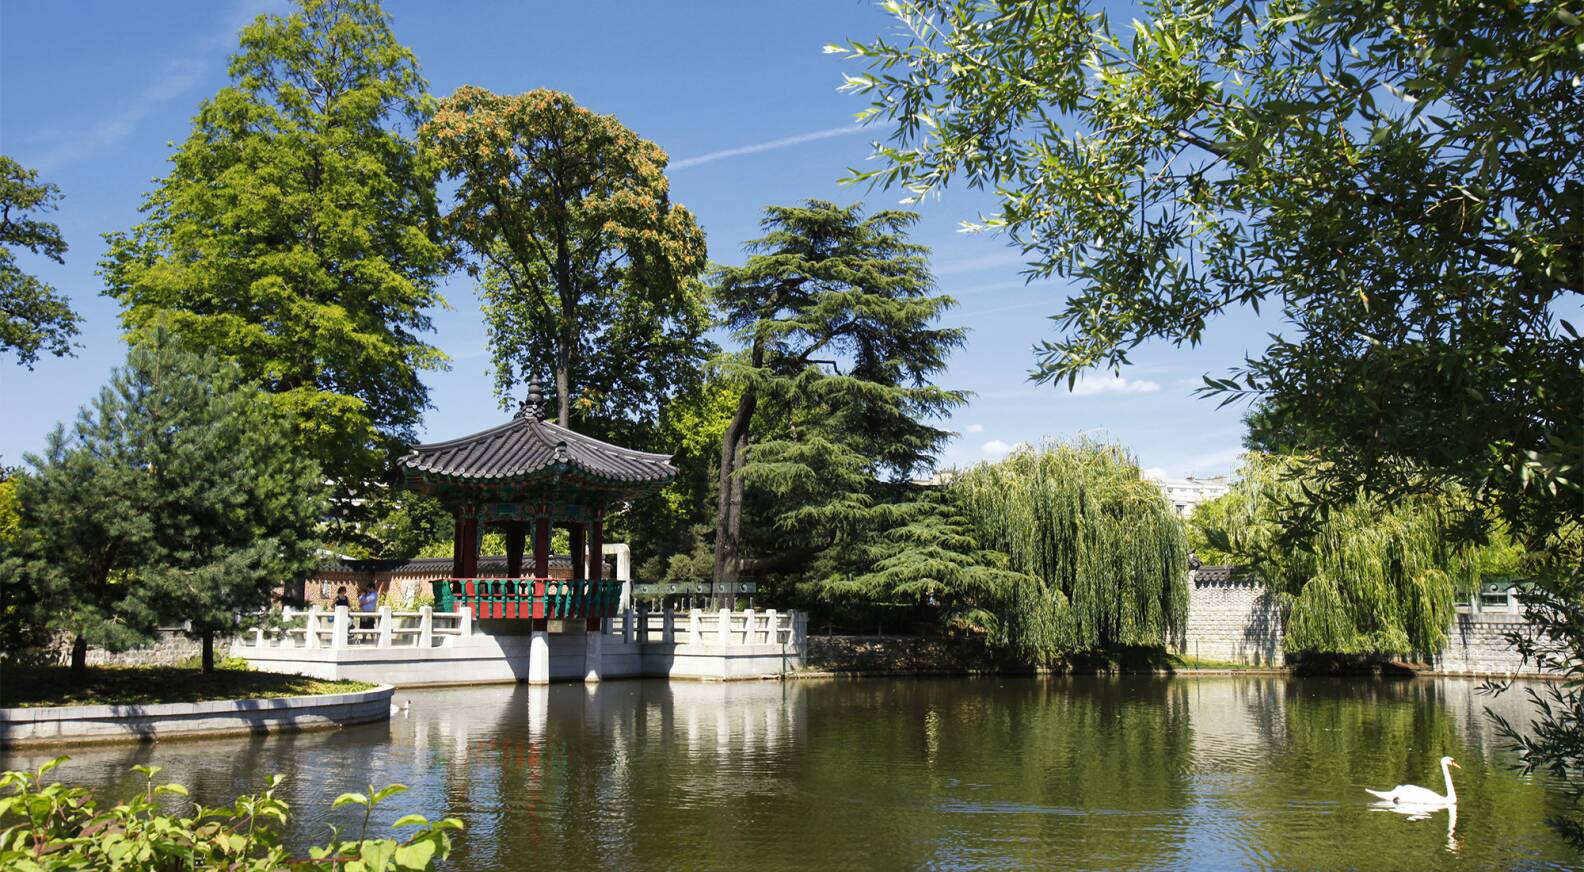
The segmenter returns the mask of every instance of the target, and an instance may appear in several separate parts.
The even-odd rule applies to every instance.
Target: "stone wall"
[[[1524,663],[1514,646],[1504,636],[1515,631],[1528,635],[1530,631],[1522,615],[1504,612],[1473,613],[1459,613],[1448,635],[1448,644],[1444,651],[1432,659],[1432,666],[1438,672],[1452,674],[1541,675],[1532,663]]]
[[[1236,576],[1227,567],[1206,567],[1191,573],[1188,616],[1183,644],[1177,653],[1198,659],[1256,666],[1284,666],[1282,621],[1275,596],[1262,585],[1251,579]]]
[[[189,662],[196,663],[201,655],[201,645],[200,640],[186,636],[180,628],[162,628],[154,642],[148,645],[117,653],[90,646],[87,653],[88,666],[174,666]],[[229,656],[230,640],[219,636],[213,643],[217,662]],[[58,648],[58,662],[62,664],[69,662],[70,640],[66,639]]]
[[[1237,576],[1227,567],[1204,567],[1191,573],[1188,621],[1180,654],[1201,659],[1265,666],[1284,666],[1282,618],[1274,595],[1255,580]],[[1447,647],[1442,653],[1426,659],[1434,672],[1458,675],[1541,675],[1533,664],[1525,664],[1504,636],[1515,630],[1526,631],[1523,615],[1509,612],[1459,613],[1449,631]]]

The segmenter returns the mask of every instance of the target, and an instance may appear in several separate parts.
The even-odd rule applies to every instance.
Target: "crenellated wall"
[[[1236,575],[1229,567],[1210,566],[1191,572],[1188,622],[1180,654],[1198,659],[1262,666],[1284,666],[1282,617],[1275,596],[1255,579]],[[1448,633],[1449,641],[1444,651],[1428,659],[1434,672],[1461,675],[1541,675],[1545,673],[1524,662],[1505,636],[1515,631],[1526,632],[1527,625],[1521,613],[1502,612],[1458,613]]]
[[[1228,567],[1206,567],[1191,573],[1188,616],[1184,644],[1178,653],[1194,658],[1255,666],[1283,666],[1285,661],[1283,650],[1283,629],[1279,607],[1273,594],[1261,584],[1250,578],[1237,576]]]

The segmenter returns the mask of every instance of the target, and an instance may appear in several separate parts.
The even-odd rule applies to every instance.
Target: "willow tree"
[[[1319,522],[1296,533],[1290,523],[1295,504],[1310,498],[1302,471],[1309,458],[1251,453],[1245,460],[1239,481],[1220,505],[1219,529],[1206,529],[1209,539],[1250,567],[1283,598],[1287,614],[1285,640],[1288,651],[1349,654],[1429,654],[1444,648],[1458,590],[1472,590],[1478,578],[1474,551],[1460,545],[1452,529],[1462,520],[1461,501],[1452,493],[1389,502],[1361,492],[1352,503],[1332,508]]]
[[[859,546],[857,557],[865,564],[862,572],[826,582],[824,593],[830,597],[850,597],[861,601],[933,606],[940,621],[949,628],[982,634],[991,647],[1007,651],[1022,662],[1041,663],[1074,651],[1073,624],[1065,595],[1032,575],[1011,570],[1008,555],[982,546],[980,530],[967,517],[962,504],[966,489],[929,485],[912,487],[913,492],[886,508],[888,526]]]
[[[981,464],[955,477],[950,484],[983,546],[1007,554],[1009,569],[1040,580],[1042,589],[1019,594],[1054,618],[1066,615],[1072,628],[1039,628],[1048,639],[1070,639],[1078,651],[1117,646],[1163,646],[1181,636],[1187,609],[1187,541],[1183,524],[1156,485],[1142,479],[1137,462],[1120,446],[1079,441],[1018,449],[1001,462]]]
[[[447,222],[455,236],[472,250],[474,272],[481,272],[498,392],[505,399],[517,383],[549,374],[561,426],[568,426],[576,402],[584,418],[606,423],[642,415],[655,425],[663,401],[677,386],[693,384],[712,349],[703,338],[709,312],[698,276],[707,263],[704,236],[690,211],[670,200],[666,152],[611,117],[578,106],[569,95],[541,88],[512,97],[465,85],[441,102],[434,118],[421,132],[425,148],[457,184]]]

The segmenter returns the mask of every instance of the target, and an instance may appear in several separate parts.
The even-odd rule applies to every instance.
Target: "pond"
[[[413,788],[381,808],[384,823],[409,812],[460,817],[468,826],[449,865],[461,869],[592,868],[1153,868],[1218,869],[1238,867],[1381,869],[1565,867],[1580,860],[1543,823],[1565,803],[1557,787],[1510,771],[1513,759],[1483,713],[1487,704],[1519,719],[1527,712],[1517,688],[1492,701],[1470,680],[1304,679],[1273,677],[1043,677],[876,679],[708,684],[638,681],[549,687],[507,686],[397,691],[410,705],[388,723],[327,733],[76,749],[58,776],[125,795],[139,783],[126,769],[136,763],[157,764],[208,803],[255,789],[273,772],[289,777],[281,792],[294,808],[294,840],[320,839],[328,823],[354,824],[351,809],[328,812],[329,801],[342,791],[399,781]],[[1374,810],[1364,788],[1413,783],[1443,789],[1437,759],[1455,756],[1459,811],[1418,820]],[[0,756],[4,768],[32,767],[54,755],[43,752]]]

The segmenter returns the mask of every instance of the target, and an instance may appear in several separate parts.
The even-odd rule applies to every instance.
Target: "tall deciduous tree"
[[[481,264],[498,391],[504,401],[518,382],[547,373],[552,378],[559,422],[567,427],[577,404],[580,416],[595,420],[641,417],[656,422],[661,402],[675,386],[693,383],[710,348],[702,339],[709,313],[697,277],[707,261],[704,238],[690,211],[670,201],[665,152],[614,119],[577,106],[568,94],[542,89],[508,97],[466,85],[441,102],[434,119],[422,130],[425,148],[459,184],[447,224]]]
[[[52,286],[23,271],[15,262],[15,249],[23,249],[63,264],[67,246],[57,225],[34,216],[54,210],[61,196],[57,185],[38,181],[37,172],[23,167],[10,158],[0,154],[0,349],[14,353],[19,363],[30,368],[42,350],[60,357],[70,353],[80,318]]]
[[[241,33],[241,49],[230,61],[231,84],[201,105],[190,135],[172,157],[172,170],[144,203],[145,221],[126,234],[112,234],[104,269],[110,294],[124,305],[123,321],[136,341],[159,322],[199,346],[235,360],[295,422],[293,440],[336,484],[338,536],[354,536],[366,488],[381,478],[390,450],[411,438],[429,397],[418,373],[444,366],[445,357],[419,337],[431,327],[426,308],[442,303],[435,286],[447,263],[437,211],[435,169],[420,157],[412,134],[431,114],[432,103],[412,52],[397,42],[378,3],[367,0],[302,0],[288,16],[261,16]]]
[[[871,536],[885,511],[876,488],[928,470],[948,433],[928,422],[963,402],[965,394],[936,387],[931,381],[965,337],[962,329],[936,326],[937,319],[955,301],[936,293],[923,246],[908,242],[905,231],[918,219],[915,213],[885,210],[865,217],[860,209],[812,199],[799,206],[769,206],[762,224],[766,235],[749,243],[747,264],[719,270],[715,280],[717,298],[744,350],[723,359],[723,372],[741,391],[722,440],[715,546],[715,581],[730,582],[758,564],[746,562],[743,543],[745,493],[750,482],[770,497],[763,522],[795,540],[781,552],[815,566],[822,557],[856,559],[841,547]]]
[[[139,345],[69,432],[58,427],[42,457],[29,456],[32,472],[19,478],[20,525],[16,541],[6,544],[7,617],[73,634],[72,668],[81,672],[89,644],[119,649],[146,639],[161,624],[186,621],[203,642],[203,669],[213,669],[213,637],[235,629],[238,613],[267,607],[272,587],[307,576],[315,566],[316,533],[324,508],[324,487],[317,464],[290,447],[290,423],[254,385],[243,381],[239,366],[211,354],[193,354],[158,327]]]

